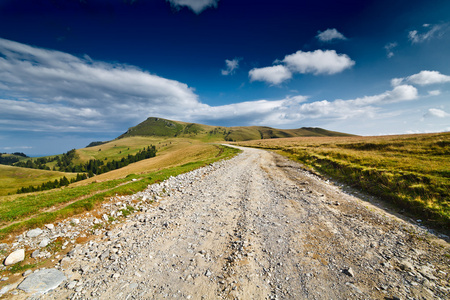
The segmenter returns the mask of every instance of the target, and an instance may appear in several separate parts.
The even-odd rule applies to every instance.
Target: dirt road
[[[273,153],[254,149],[245,149],[243,153],[231,160],[175,178],[158,186],[151,187],[140,195],[151,195],[162,191],[166,193],[157,206],[127,219],[124,223],[95,240],[83,245],[78,245],[61,264],[61,268],[69,278],[68,282],[42,297],[46,299],[157,299],[164,298],[189,299],[440,299],[449,297],[450,255],[448,244],[424,233],[422,229],[398,219],[380,209],[344,192],[338,187],[303,170],[298,164]]]

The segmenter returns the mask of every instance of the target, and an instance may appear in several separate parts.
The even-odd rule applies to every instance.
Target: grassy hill
[[[297,129],[277,129],[269,127],[260,126],[238,127],[224,127],[182,122],[151,117],[136,126],[132,127],[125,133],[117,138],[120,139],[128,137],[139,136],[170,137],[180,137],[191,138],[207,142],[218,141],[243,141],[275,138],[296,137],[327,136],[353,136],[349,134],[331,131],[319,128],[304,127]]]
[[[8,195],[10,193],[15,193],[18,189],[22,187],[26,187],[30,185],[37,186],[45,182],[50,181],[58,180],[65,175],[69,180],[77,175],[72,173],[67,173],[52,171],[32,169],[5,165],[0,165],[0,196]]]

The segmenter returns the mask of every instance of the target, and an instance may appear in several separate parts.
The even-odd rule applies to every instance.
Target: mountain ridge
[[[135,126],[131,127],[123,134],[116,139],[119,139],[134,136],[148,136],[181,137],[221,141],[243,141],[275,138],[298,137],[329,136],[353,136],[355,135],[333,131],[315,127],[304,127],[296,129],[279,129],[266,126],[235,126],[231,127],[207,125],[195,123],[191,123],[179,121],[175,121],[156,117],[149,117],[144,121]]]

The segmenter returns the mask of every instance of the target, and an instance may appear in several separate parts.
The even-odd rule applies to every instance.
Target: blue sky
[[[55,0],[0,0],[0,152],[24,152],[31,155],[55,154],[82,147],[92,141],[112,139],[151,116],[189,122],[226,126],[264,125],[280,128],[316,127],[362,135],[396,134],[450,131],[450,2],[446,0],[422,1],[415,0],[373,1],[229,0]]]

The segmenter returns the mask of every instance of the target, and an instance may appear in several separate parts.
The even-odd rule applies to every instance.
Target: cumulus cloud
[[[394,55],[393,49],[399,45],[395,42],[393,42],[391,43],[386,44],[384,48],[385,48],[386,52],[388,58],[392,58]]]
[[[225,61],[226,65],[226,69],[221,70],[221,74],[225,76],[234,74],[235,70],[239,68],[239,63],[240,59],[238,58],[233,58],[235,59],[231,60],[226,59]]]
[[[275,85],[285,81],[292,78],[292,74],[289,69],[282,65],[276,65],[268,67],[260,68],[255,68],[249,71],[250,81],[264,81]]]
[[[322,75],[320,74],[330,75],[338,73],[352,67],[356,63],[345,54],[337,54],[335,50],[320,50],[305,52],[300,50],[295,53],[288,55],[286,55],[282,61],[276,60],[275,63],[281,63],[281,64],[269,67],[259,68],[255,68],[250,71],[249,74],[251,81],[259,80],[260,81],[265,81],[272,84],[279,84],[284,81],[290,79],[294,73],[303,73],[301,74],[311,73],[315,75]]]
[[[353,66],[356,63],[345,54],[337,54],[335,50],[326,50],[324,51],[319,49],[312,52],[304,52],[300,50],[293,54],[286,56],[283,60],[287,67],[295,72],[302,73],[313,73],[314,75],[325,74],[329,75],[341,72]]]
[[[420,72],[407,77],[401,78],[395,78],[391,80],[391,84],[394,86],[404,83],[404,82],[423,86],[428,85],[434,84],[445,83],[450,82],[450,76],[439,73],[441,72],[435,71],[424,70]]]
[[[448,22],[444,24],[434,24],[436,25],[425,24],[422,26],[425,30],[426,31],[421,33],[417,30],[413,30],[408,33],[408,37],[410,41],[414,44],[421,43],[432,39],[438,37],[442,37],[445,33],[449,32],[448,31],[450,27]]]
[[[443,118],[450,117],[450,114],[440,109],[433,108],[429,108],[431,109],[428,109],[427,113],[425,113],[423,117],[426,118]]]
[[[173,8],[174,7],[178,9],[184,6],[187,7],[197,14],[199,14],[206,9],[210,7],[217,7],[219,0],[166,0],[168,3],[169,1]]]
[[[320,31],[318,31],[318,33],[316,37],[319,41],[324,42],[330,42],[334,40],[346,40],[347,38],[341,33],[334,28],[330,29],[328,29],[322,32]]]

